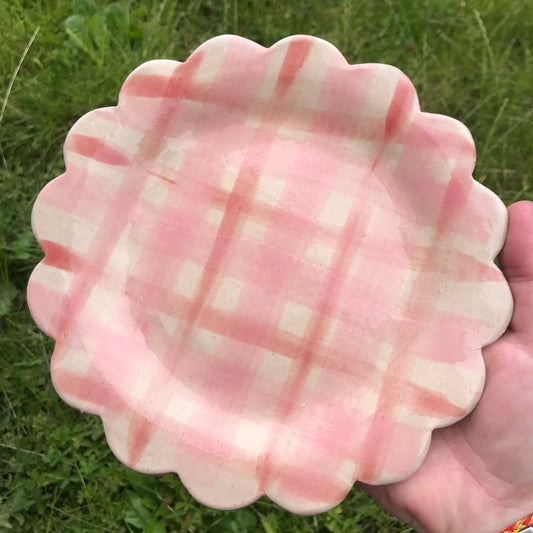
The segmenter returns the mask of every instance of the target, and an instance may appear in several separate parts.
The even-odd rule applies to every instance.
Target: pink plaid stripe
[[[419,112],[414,88],[402,73],[385,65],[349,65],[330,44],[308,37],[292,37],[266,49],[238,37],[226,36],[207,41],[186,62],[156,61],[143,64],[124,83],[118,107],[92,111],[76,124],[65,142],[66,173],[46,186],[35,204],[33,224],[46,256],[33,274],[28,291],[32,313],[43,329],[57,341],[51,366],[55,388],[69,404],[102,415],[110,445],[123,462],[145,472],[176,471],[197,498],[214,507],[231,508],[250,502],[265,493],[294,512],[318,512],[339,503],[356,479],[376,484],[407,477],[423,459],[431,430],[464,417],[480,396],[484,371],[480,348],[495,339],[506,327],[511,307],[509,288],[492,262],[504,238],[505,210],[499,199],[470,178],[475,155],[469,132],[453,119]]]

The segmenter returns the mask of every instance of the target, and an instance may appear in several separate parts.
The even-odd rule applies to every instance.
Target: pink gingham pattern
[[[340,502],[357,479],[370,483],[388,483],[408,477],[424,459],[432,429],[453,423],[474,408],[485,381],[481,347],[498,338],[509,321],[512,305],[509,288],[493,261],[506,236],[506,209],[497,197],[470,177],[476,154],[468,129],[452,118],[420,112],[413,84],[396,68],[377,64],[349,65],[333,45],[305,35],[286,38],[267,49],[237,36],[220,36],[205,43],[183,63],[161,60],[144,63],[129,76],[121,90],[118,107],[93,110],[75,124],[65,142],[66,173],[45,186],[33,208],[33,228],[46,256],[32,274],[28,289],[29,306],[36,321],[56,342],[52,363],[53,384],[66,403],[102,416],[109,445],[122,462],[145,473],[177,472],[194,497],[216,508],[236,508],[266,494],[292,512],[321,512]]]

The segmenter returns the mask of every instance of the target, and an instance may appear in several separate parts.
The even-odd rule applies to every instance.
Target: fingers
[[[510,326],[514,332],[524,334],[533,338],[533,202],[521,201],[510,206],[508,210],[509,216],[509,225],[507,239],[500,255],[500,266],[510,285],[514,300],[515,306]]]

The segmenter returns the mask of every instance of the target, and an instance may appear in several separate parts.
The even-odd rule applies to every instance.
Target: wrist
[[[455,533],[459,532],[478,533],[517,533],[521,531],[507,530],[514,524],[531,516],[533,508],[533,492],[529,491],[527,496],[517,497],[516,492],[501,500],[489,497],[487,493],[483,495],[479,492],[458,490],[453,500],[454,505],[445,505],[451,501],[448,497],[443,501],[436,501],[431,505],[422,509],[418,508],[416,513],[406,505],[410,518],[410,522],[419,533]],[[527,524],[525,533],[533,533],[527,529],[531,524]],[[531,526],[533,529],[533,518]]]
[[[455,533],[459,531],[467,531],[470,533],[522,533],[533,533],[533,514],[520,508],[499,507],[495,507],[485,512],[473,513],[467,520],[454,520],[448,524],[447,528],[440,532]],[[529,501],[529,510],[533,505],[533,501]]]
[[[518,533],[525,529],[531,524],[519,526],[520,522],[531,517],[531,509],[533,505],[533,501],[530,501],[528,507],[521,506],[505,507],[500,507],[496,506],[483,512],[476,513],[472,514],[466,522],[460,523],[460,521],[454,522],[446,531],[450,533],[455,533],[459,531],[467,531],[470,533]],[[530,523],[533,524],[533,518]],[[532,533],[528,530],[527,533]]]
[[[533,532],[533,514],[528,516],[501,530],[500,533],[522,533],[520,532],[526,533]]]

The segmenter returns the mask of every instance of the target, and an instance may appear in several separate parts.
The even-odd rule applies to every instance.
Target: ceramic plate
[[[338,50],[326,42],[309,36],[288,37],[268,49],[237,36],[221,36],[204,43],[184,62],[157,60],[140,65],[124,82],[117,106],[91,111],[74,125],[65,142],[66,173],[47,184],[35,203],[32,226],[46,257],[34,270],[28,287],[29,306],[38,325],[56,341],[51,367],[54,386],[67,403],[102,417],[109,445],[120,460],[138,471],[149,473],[177,472],[194,497],[209,506],[228,509],[246,505],[265,494],[294,513],[316,513],[331,508],[344,498],[356,480],[377,484],[396,482],[412,474],[424,458],[433,429],[458,421],[477,404],[485,380],[481,349],[505,330],[513,307],[509,287],[493,261],[506,237],[506,208],[496,196],[471,178],[476,149],[466,127],[452,118],[421,112],[413,85],[399,69],[381,64],[349,65]]]

